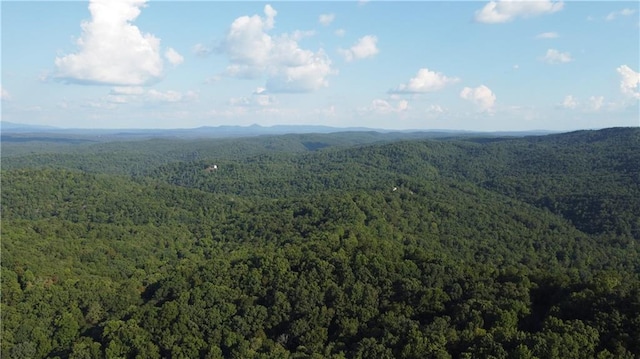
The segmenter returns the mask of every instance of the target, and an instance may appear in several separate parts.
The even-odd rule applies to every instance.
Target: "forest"
[[[601,358],[640,358],[640,128],[613,128],[532,136],[437,135],[418,133],[347,132],[204,139],[161,138],[119,141],[59,140],[45,137],[2,142],[1,197],[1,358]]]

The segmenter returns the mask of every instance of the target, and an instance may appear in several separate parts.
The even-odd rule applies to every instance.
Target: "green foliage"
[[[76,145],[83,150],[45,148],[28,155],[26,150],[2,158],[2,354],[10,358],[163,358],[585,358],[631,358],[640,355],[640,217],[640,146],[638,129],[610,129],[540,137],[503,139],[464,138],[432,140],[417,139],[369,144],[382,139],[371,134],[305,135],[193,142],[161,140]]]

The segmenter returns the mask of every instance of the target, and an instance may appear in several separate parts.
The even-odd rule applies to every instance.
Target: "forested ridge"
[[[616,128],[540,136],[427,138],[419,134],[383,135],[370,133],[313,134],[188,141],[161,139],[125,142],[54,144],[39,142],[2,143],[2,303],[2,357],[15,358],[636,358],[640,354],[640,128]]]

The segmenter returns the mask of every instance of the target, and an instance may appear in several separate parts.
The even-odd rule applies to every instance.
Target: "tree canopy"
[[[269,136],[244,139],[164,140],[72,144],[2,143],[2,283],[1,294],[2,356],[9,358],[453,358],[633,358],[640,355],[640,134],[638,128],[618,128],[542,136],[426,138],[418,135],[389,137],[364,133]]]

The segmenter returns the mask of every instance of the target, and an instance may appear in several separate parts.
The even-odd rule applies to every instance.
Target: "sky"
[[[1,91],[2,121],[69,128],[186,128],[227,125],[316,125],[386,129],[441,129],[477,131],[570,130],[640,125],[640,2],[598,1],[360,1],[183,1],[109,0],[73,1],[1,1]]]

